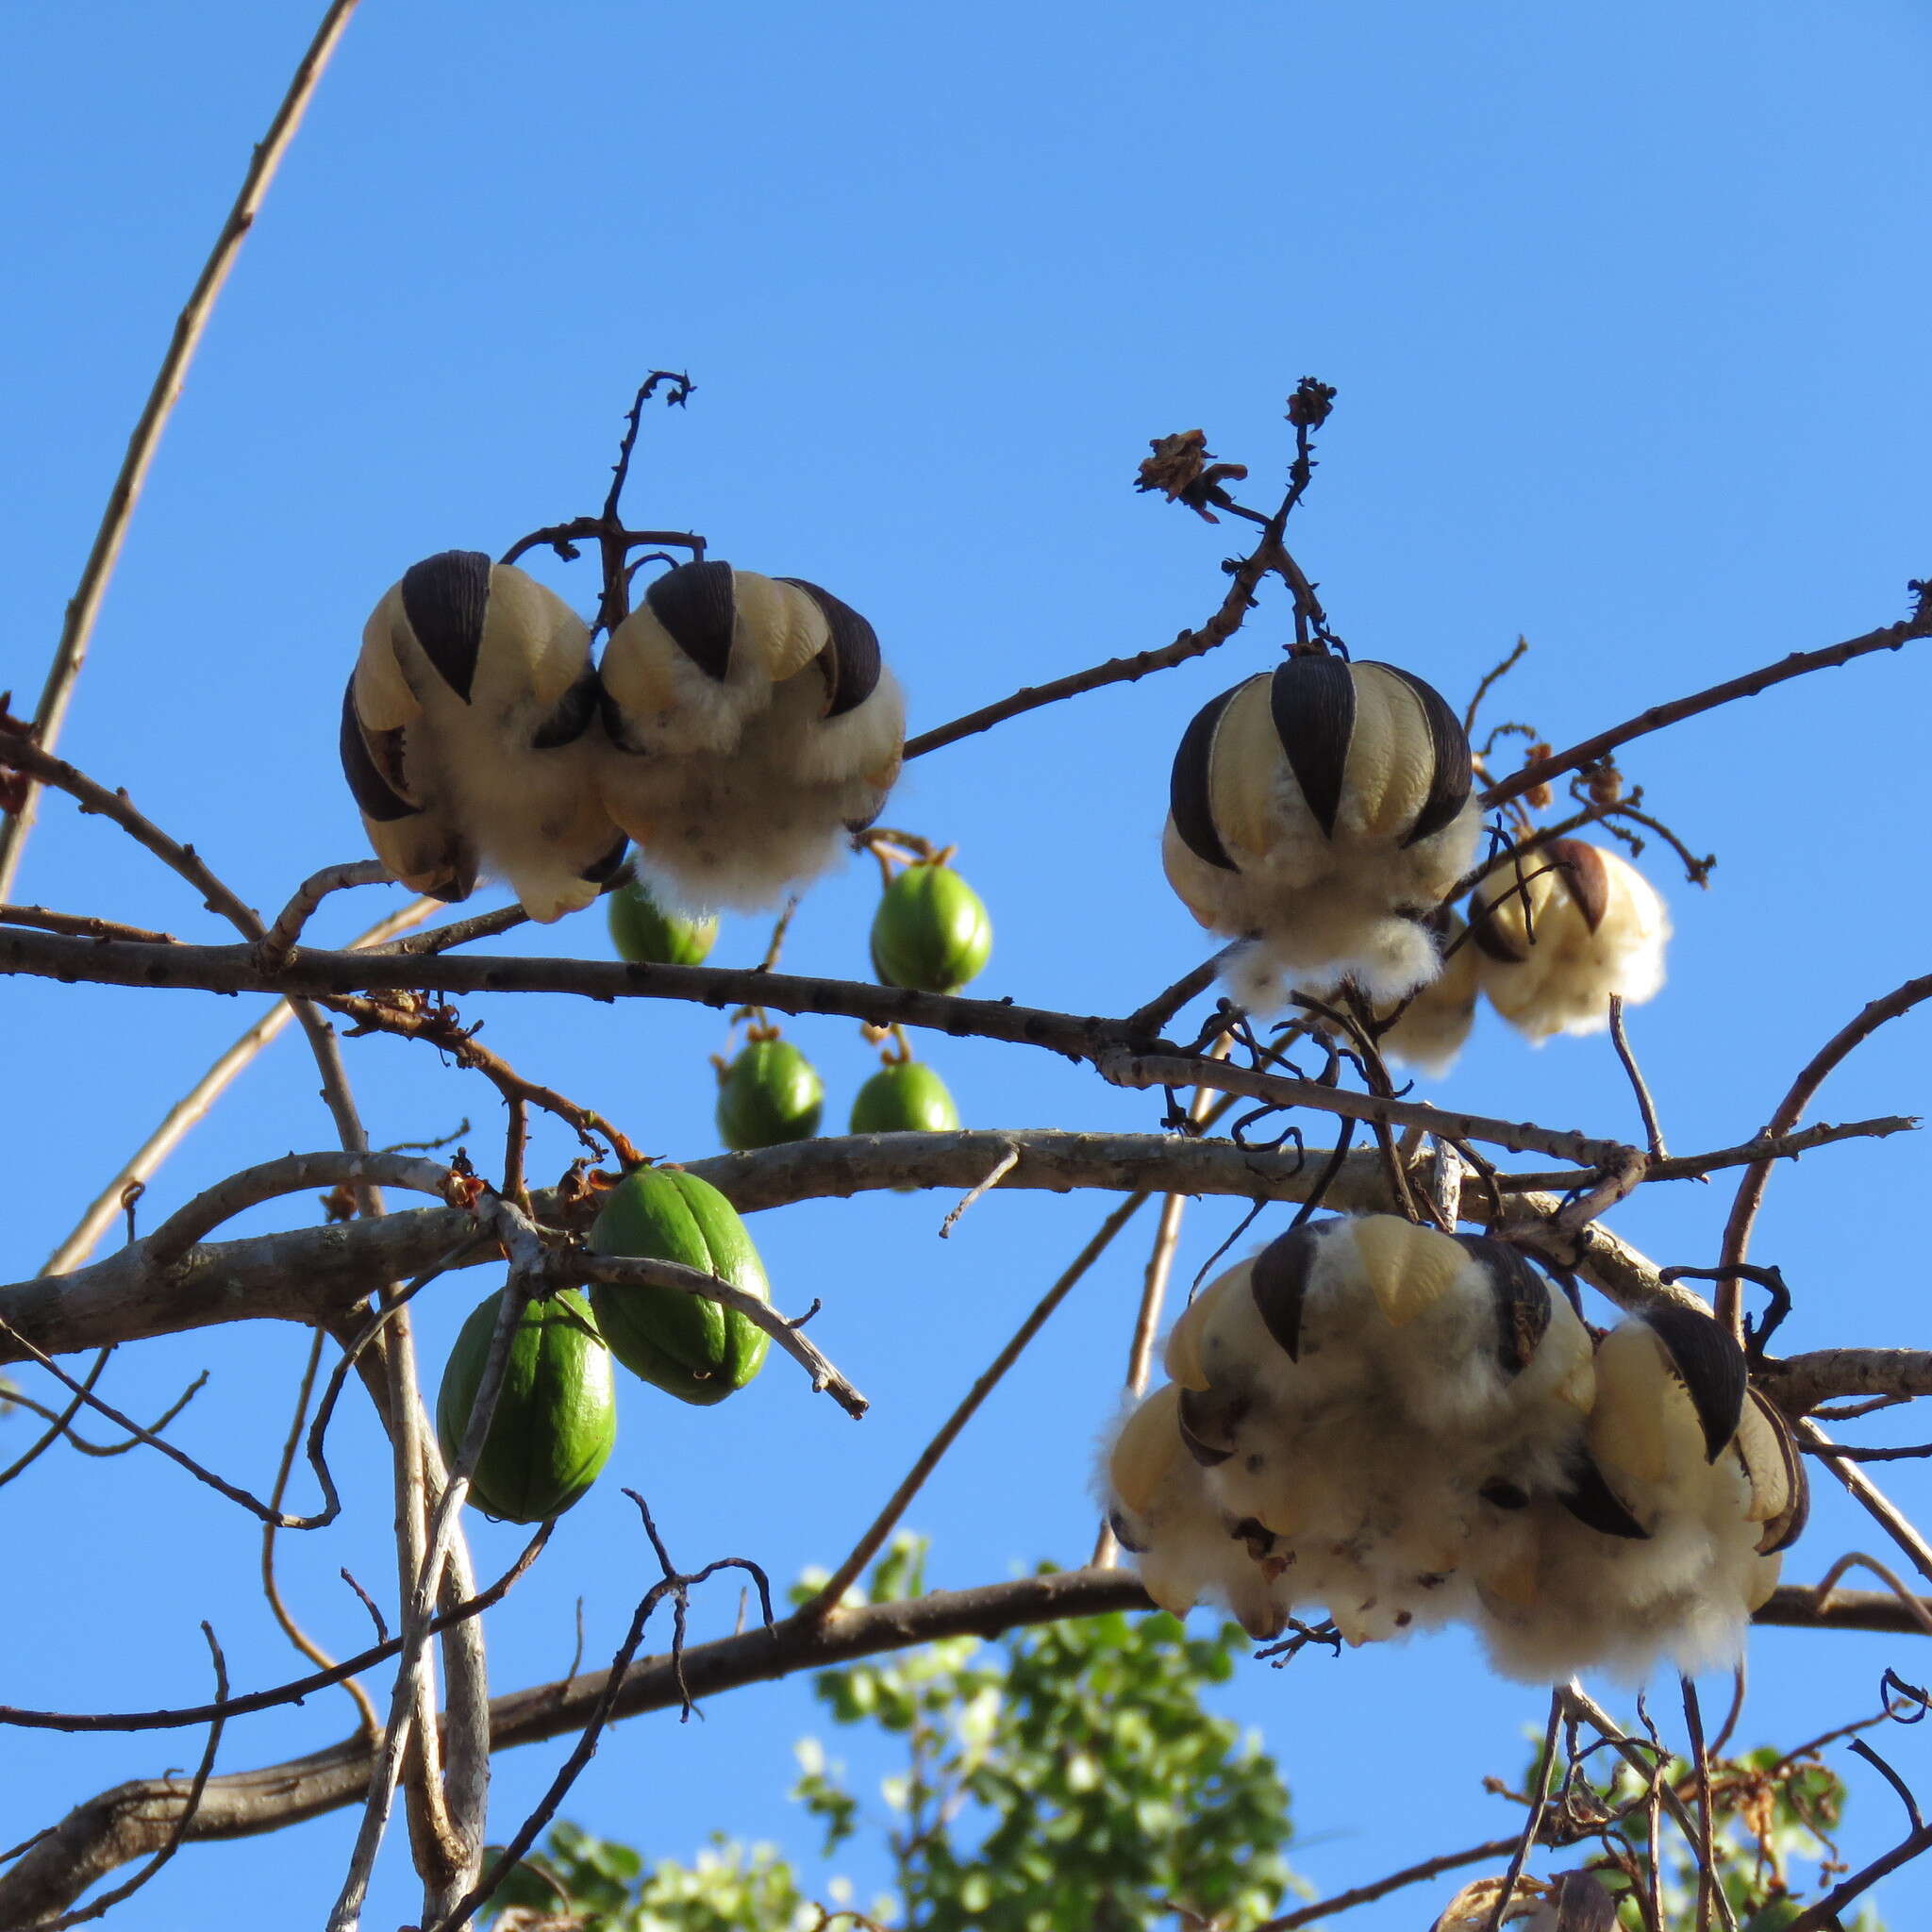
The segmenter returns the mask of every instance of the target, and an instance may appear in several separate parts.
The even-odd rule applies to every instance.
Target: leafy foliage
[[[1141,1932],[1179,1916],[1187,1924],[1239,1928],[1269,1918],[1295,1882],[1282,1855],[1291,1835],[1287,1789],[1256,1737],[1201,1708],[1200,1688],[1227,1679],[1247,1639],[1231,1624],[1207,1638],[1190,1637],[1172,1617],[1115,1615],[1011,1633],[992,1645],[966,1637],[821,1674],[814,1688],[838,1725],[871,1728],[903,1742],[904,1768],[882,1781],[883,1813],[874,1813],[815,1738],[801,1740],[795,1797],[823,1826],[826,1853],[876,1829],[891,1863],[896,1896],[876,1906],[870,1919],[943,1932]],[[724,1932],[724,1927],[803,1932],[868,1919],[808,1902],[792,1867],[771,1849],[717,1840],[688,1867],[665,1860],[646,1872],[640,1855],[564,1824],[554,1829],[542,1858],[526,1861],[501,1892],[498,1932]],[[866,1590],[870,1602],[901,1600],[924,1590],[924,1544],[902,1536],[874,1569]]]

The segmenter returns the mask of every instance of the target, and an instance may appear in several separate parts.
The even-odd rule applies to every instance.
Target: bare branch
[[[882,1605],[857,1607],[827,1624],[814,1626],[799,1616],[687,1650],[678,1668],[666,1657],[632,1665],[609,1710],[612,1720],[681,1706],[687,1692],[695,1698],[966,1633],[991,1641],[1011,1627],[1153,1607],[1129,1572],[1088,1570],[1055,1574]],[[136,1780],[90,1800],[43,1835],[0,1880],[0,1924],[31,1924],[35,1915],[57,1910],[113,1868],[156,1847],[179,1813],[180,1794],[163,1780]],[[358,1801],[366,1790],[372,1759],[365,1743],[354,1738],[291,1762],[212,1779],[187,1838],[213,1840],[263,1834]],[[497,1697],[491,1706],[492,1739],[497,1750],[581,1730],[608,1689],[609,1673],[597,1672]],[[1827,1612],[1818,1612],[1808,1590],[1785,1588],[1757,1615],[1758,1622],[1820,1629],[1917,1630],[1890,1593],[1841,1593]],[[364,1670],[392,1648],[349,1659],[342,1669]]]
[[[332,0],[291,82],[264,138],[254,149],[240,191],[175,327],[127,448],[65,620],[32,724],[34,739],[48,752],[56,745],[100,608],[163,429],[180,395],[187,372],[224,285],[305,113],[323,73],[357,6],[357,0]],[[0,816],[0,900],[9,898],[18,864],[36,814],[37,789],[30,783],[17,812]]]
[[[880,1512],[802,1613],[817,1622],[835,1618],[842,1607],[845,1595],[884,1543],[916,1494],[983,1403],[1068,1295],[1149,1196],[1135,1194],[1116,1207],[1075,1257],[1048,1289],[919,1456]]]
[[[1839,666],[1879,650],[1896,650],[1907,642],[1932,635],[1932,603],[1909,619],[1815,651],[1794,653],[1773,664],[1685,697],[1651,708],[1626,722],[1528,765],[1491,788],[1483,796],[1484,807],[1499,806],[1567,773],[1589,766],[1627,741],[1723,705],[1754,695],[1781,682],[1813,671]]]

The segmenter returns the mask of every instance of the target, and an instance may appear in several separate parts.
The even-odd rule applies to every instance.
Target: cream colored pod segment
[[[1124,1415],[1105,1454],[1103,1484],[1110,1524],[1121,1546],[1132,1556],[1149,1595],[1159,1607],[1180,1618],[1205,1598],[1225,1606],[1252,1637],[1276,1637],[1285,1624],[1285,1609],[1274,1602],[1270,1578],[1226,1525],[1207,1487],[1202,1470],[1185,1445],[1178,1427],[1178,1390],[1167,1383]]]
[[[1284,976],[1322,988],[1350,975],[1376,1000],[1395,1000],[1436,977],[1441,965],[1436,943],[1423,926],[1468,867],[1478,824],[1467,737],[1439,692],[1413,675],[1386,664],[1311,656],[1293,658],[1216,697],[1191,722],[1175,756],[1162,856],[1169,881],[1195,917],[1209,929],[1252,941],[1230,976],[1238,993],[1254,1008],[1279,1003]]]
[[[642,605],[616,628],[602,664],[608,740],[600,758],[600,785],[609,814],[639,841],[641,865],[669,897],[696,910],[724,905],[753,910],[836,861],[850,835],[874,820],[898,773],[903,751],[904,703],[868,621],[840,599],[802,578],[772,578],[708,561],[682,566],[652,582]]]
[[[1634,1005],[1652,998],[1665,980],[1664,948],[1672,931],[1665,906],[1648,880],[1612,850],[1564,838],[1530,849],[1479,883],[1470,898],[1470,917],[1481,987],[1501,1015],[1530,1039],[1541,1040],[1558,1032],[1582,1035],[1606,1029],[1612,993]]]
[[[597,710],[597,680],[590,662],[589,629],[562,600],[525,574],[478,552],[450,551],[422,560],[384,594],[365,626],[360,652],[344,696],[339,744],[342,767],[376,856],[409,889],[455,903],[466,899],[483,874],[503,875],[530,917],[545,924],[590,903],[622,861],[625,841],[598,802],[591,736]]]

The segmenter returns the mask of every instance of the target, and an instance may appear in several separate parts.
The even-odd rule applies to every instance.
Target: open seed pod
[[[1423,925],[1467,867],[1477,828],[1468,741],[1457,719],[1433,687],[1392,665],[1309,656],[1291,659],[1221,694],[1198,713],[1184,735],[1174,764],[1162,858],[1171,885],[1204,926],[1254,943],[1244,950],[1231,983],[1250,1007],[1278,1004],[1284,975],[1318,989],[1351,975],[1376,1000],[1393,1001],[1436,976],[1441,958]]]
[[[1664,949],[1671,931],[1668,913],[1652,885],[1614,850],[1561,838],[1532,848],[1481,880],[1471,896],[1470,920],[1481,987],[1503,1018],[1534,1041],[1557,1033],[1587,1034],[1606,1029],[1612,993],[1633,1004],[1651,999],[1664,982]]]
[[[817,875],[838,858],[847,834],[872,823],[896,777],[902,752],[904,704],[868,621],[837,597],[804,579],[768,577],[717,561],[685,564],[657,579],[608,640],[602,669],[608,743],[600,756],[598,784],[608,812],[639,842],[641,866],[676,903],[692,909],[769,905],[789,885]]]
[[[530,918],[547,924],[590,903],[623,861],[625,841],[597,798],[592,755],[599,684],[590,662],[588,627],[560,599],[527,575],[478,552],[449,551],[416,563],[382,598],[366,625],[357,665],[344,694],[339,741],[342,768],[376,856],[409,890],[456,903],[468,897],[483,874],[503,875]]]

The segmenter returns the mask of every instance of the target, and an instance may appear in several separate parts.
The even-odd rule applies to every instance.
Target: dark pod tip
[[[1128,1526],[1124,1512],[1117,1507],[1109,1511],[1108,1522],[1115,1540],[1121,1548],[1133,1555],[1145,1554],[1150,1546],[1146,1543],[1136,1541]]]
[[[720,560],[679,565],[653,581],[645,592],[645,604],[679,649],[708,676],[723,683],[728,675],[736,610],[732,566]]]
[[[1580,841],[1562,839],[1549,841],[1541,851],[1544,862],[1559,868],[1558,876],[1571,895],[1591,934],[1598,930],[1608,908],[1609,877],[1604,856],[1599,849]]]
[[[1203,1467],[1213,1467],[1227,1461],[1234,1452],[1232,1447],[1219,1447],[1208,1440],[1205,1432],[1214,1430],[1217,1423],[1224,1420],[1210,1407],[1210,1399],[1194,1391],[1181,1390],[1177,1406],[1177,1426],[1183,1443],[1196,1463]]]
[[[1238,870],[1223,843],[1213,817],[1209,786],[1213,742],[1222,715],[1241,688],[1239,684],[1211,700],[1191,720],[1177,749],[1171,773],[1171,812],[1177,834],[1191,852],[1205,862],[1229,872]]]
[[[1395,665],[1378,665],[1410,688],[1422,707],[1432,750],[1430,788],[1416,818],[1402,841],[1404,848],[1414,845],[1449,824],[1464,808],[1473,786],[1473,760],[1466,732],[1448,704],[1432,685]]]
[[[579,876],[588,882],[603,886],[610,881],[624,864],[629,844],[628,835],[620,833],[612,846],[580,872]]]
[[[1488,1236],[1458,1234],[1453,1238],[1481,1265],[1491,1291],[1497,1327],[1496,1353],[1499,1365],[1510,1377],[1521,1374],[1540,1347],[1550,1323],[1549,1289],[1541,1276],[1520,1249]]]
[[[448,687],[468,703],[474,681],[488,608],[491,561],[486,553],[451,550],[425,559],[407,570],[401,583],[401,599],[406,619],[425,655]]]
[[[1644,1319],[1662,1342],[1699,1418],[1707,1449],[1706,1462],[1713,1462],[1736,1434],[1747,1391],[1747,1369],[1741,1347],[1724,1327],[1708,1315],[1679,1304],[1661,1304],[1646,1311]]]
[[[874,691],[880,677],[881,655],[874,628],[860,613],[814,583],[795,576],[776,579],[804,592],[817,604],[826,621],[831,641],[818,658],[828,688],[826,717],[835,717],[854,709]]]
[[[1271,711],[1275,732],[1307,805],[1324,836],[1332,837],[1342,794],[1348,753],[1353,735],[1356,707],[1355,680],[1349,664],[1338,658],[1311,655],[1288,658],[1274,673],[1270,689]]]
[[[582,737],[600,709],[603,689],[595,668],[588,664],[580,676],[573,683],[532,736],[532,749],[555,749],[574,743]]]
[[[1263,1248],[1251,1264],[1250,1291],[1266,1328],[1291,1360],[1299,1361],[1304,1307],[1317,1247],[1317,1231],[1304,1226],[1289,1230]]]
[[[373,747],[355,708],[353,675],[344,692],[339,738],[339,751],[343,774],[359,809],[373,822],[388,823],[414,815],[422,808],[404,795],[391,781],[391,772],[400,776],[401,731],[375,734],[377,743]],[[378,751],[388,756],[389,771],[377,758]]]
[[[1615,1494],[1593,1459],[1579,1453],[1568,1472],[1568,1483],[1558,1498],[1571,1514],[1587,1526],[1605,1535],[1624,1540],[1649,1540],[1650,1532],[1637,1520]]]

